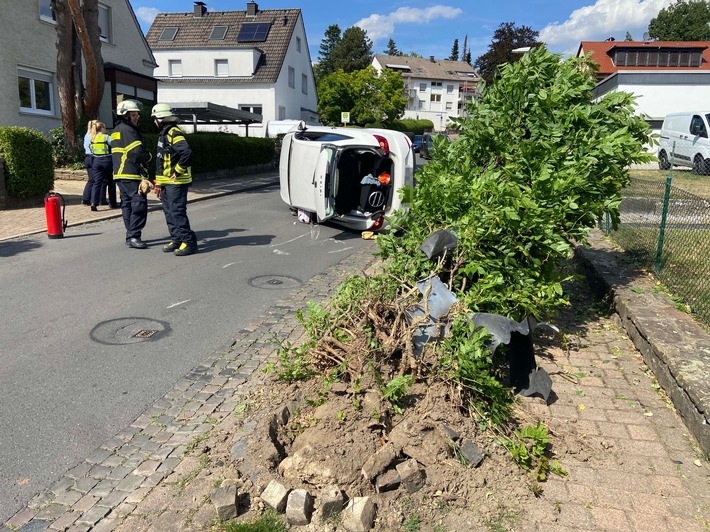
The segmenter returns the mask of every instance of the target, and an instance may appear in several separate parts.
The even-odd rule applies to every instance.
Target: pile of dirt
[[[338,518],[323,516],[320,503],[322,495],[337,486],[346,501],[356,497],[370,497],[376,508],[373,530],[399,530],[409,522],[414,530],[488,530],[505,515],[534,502],[542,487],[512,461],[510,454],[490,431],[484,431],[452,401],[450,385],[440,382],[416,382],[400,402],[402,414],[396,412],[375,386],[334,383],[324,392],[322,381],[316,379],[290,384],[268,379],[259,393],[249,396],[242,418],[234,421],[234,427],[220,427],[224,435],[221,448],[212,449],[213,457],[223,455],[221,463],[230,464],[231,473],[221,475],[237,486],[240,497],[239,521],[251,521],[265,505],[260,496],[273,479],[289,490],[304,489],[315,499],[315,509],[309,525],[292,528],[296,530],[337,530]],[[541,398],[525,398],[515,413],[521,423],[532,423],[545,416],[547,407]],[[558,453],[581,453],[581,442],[556,438],[554,443]],[[400,478],[399,470],[413,460],[419,475],[413,480]]]

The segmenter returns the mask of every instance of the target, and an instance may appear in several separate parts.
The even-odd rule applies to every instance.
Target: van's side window
[[[704,123],[701,116],[698,115],[694,115],[691,122],[690,127],[690,133],[701,137],[708,138],[708,134]]]

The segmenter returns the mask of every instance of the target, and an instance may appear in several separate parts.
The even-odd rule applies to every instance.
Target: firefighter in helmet
[[[191,166],[192,152],[183,132],[178,126],[179,118],[174,115],[169,104],[159,103],[152,108],[151,116],[160,130],[157,147],[155,191],[161,202],[171,239],[163,248],[163,252],[172,252],[177,256],[191,255],[197,252],[197,236],[191,228],[187,213],[187,199],[188,189],[192,182]]]
[[[147,178],[147,164],[151,159],[150,153],[144,145],[142,136],[137,126],[142,105],[136,100],[125,100],[117,104],[116,114],[118,121],[111,135],[111,143],[114,180],[117,184],[120,192],[123,219],[126,232],[126,243],[129,247],[137,249],[144,249],[148,246],[141,239],[141,233],[146,224],[147,218],[147,194],[152,187],[152,183]]]

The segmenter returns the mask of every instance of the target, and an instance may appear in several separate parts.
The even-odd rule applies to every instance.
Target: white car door
[[[323,145],[315,169],[313,178],[314,192],[314,198],[318,220],[320,222],[330,219],[335,215],[335,192],[334,188],[335,182],[335,170],[337,166],[338,147],[331,145]]]

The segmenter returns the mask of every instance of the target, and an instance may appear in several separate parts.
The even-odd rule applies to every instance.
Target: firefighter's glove
[[[157,186],[155,186],[154,189],[156,195],[158,199],[160,199],[162,190],[161,187]]]
[[[144,196],[148,196],[147,195],[150,191],[154,189],[154,185],[150,181],[146,179],[142,179],[140,182],[139,187],[139,193]]]

